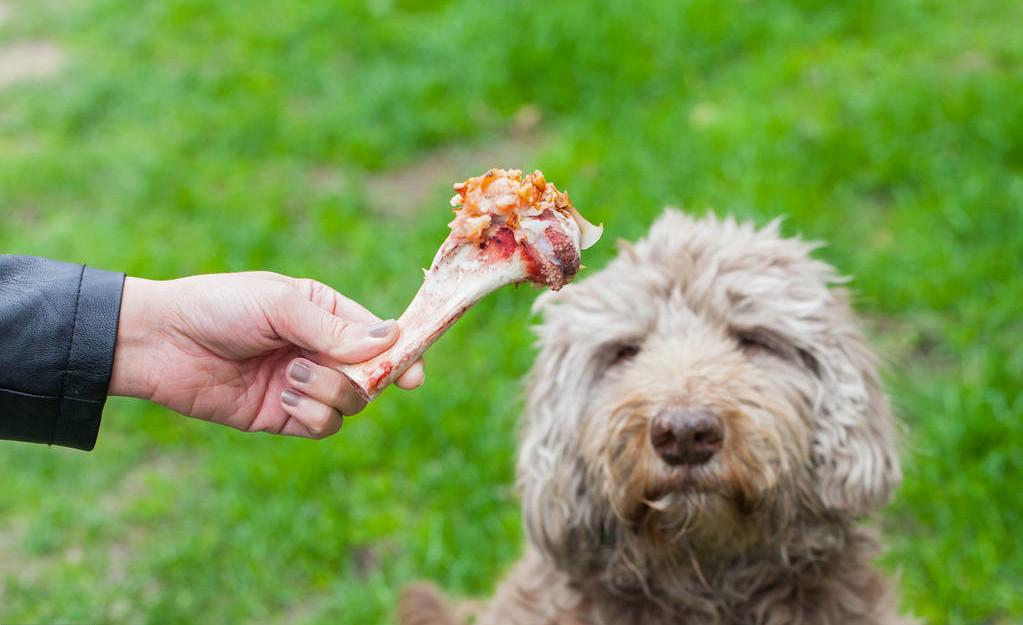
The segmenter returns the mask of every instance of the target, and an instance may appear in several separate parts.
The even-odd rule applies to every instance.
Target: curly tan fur
[[[857,522],[881,509],[900,480],[894,418],[876,372],[874,356],[862,336],[834,269],[810,255],[816,245],[779,235],[777,221],[761,229],[729,219],[695,219],[669,209],[637,245],[623,244],[620,255],[597,275],[537,300],[545,319],[538,331],[541,349],[529,381],[517,472],[528,539],[527,553],[473,619],[477,625],[842,624],[910,624],[896,613],[894,585],[871,564],[880,549],[877,537]],[[662,461],[650,445],[650,423],[659,411],[682,407],[712,411],[724,423],[722,449],[707,464],[676,467]],[[403,603],[399,614],[403,625],[454,625],[461,622],[435,594]]]

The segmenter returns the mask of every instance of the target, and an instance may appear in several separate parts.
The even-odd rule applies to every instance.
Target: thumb
[[[335,315],[305,299],[295,299],[284,302],[281,306],[279,317],[273,325],[276,332],[284,339],[309,351],[324,354],[341,363],[348,364],[363,362],[385,351],[397,340],[399,331],[395,320],[386,320],[370,324],[352,321]]]

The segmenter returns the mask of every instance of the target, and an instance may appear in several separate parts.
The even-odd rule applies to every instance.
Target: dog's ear
[[[566,438],[564,419],[558,419],[555,414],[569,389],[559,389],[558,381],[565,373],[561,367],[569,347],[556,339],[548,326],[536,327],[540,339],[541,349],[528,379],[528,392],[526,410],[522,418],[517,473],[517,485],[522,501],[525,527],[531,542],[543,552],[556,558],[565,549],[566,533],[578,504],[572,494],[582,489],[573,486],[571,482],[578,477],[565,470]]]
[[[532,545],[548,557],[558,562],[568,562],[575,558],[581,560],[580,549],[595,542],[584,512],[592,508],[584,494],[593,490],[586,483],[586,476],[579,466],[572,469],[547,467],[538,470],[536,463],[543,464],[551,460],[546,456],[552,450],[533,448],[530,455],[526,449],[520,457],[518,476],[518,487],[522,502],[525,529]]]
[[[818,346],[821,384],[812,450],[818,497],[826,509],[856,517],[871,513],[884,505],[902,478],[895,442],[896,422],[877,373],[876,359],[858,329],[851,323],[842,328],[823,346]],[[838,292],[839,307],[847,310],[844,293]]]
[[[572,350],[570,343],[548,324],[537,328],[542,347],[529,377],[527,402],[521,425],[517,478],[518,491],[522,501],[525,528],[531,544],[547,556],[557,561],[578,565],[595,551],[596,545],[604,541],[598,528],[602,526],[600,516],[607,507],[596,505],[589,499],[598,491],[592,485],[584,462],[579,455],[578,413],[584,389],[580,388],[585,371],[590,364]]]

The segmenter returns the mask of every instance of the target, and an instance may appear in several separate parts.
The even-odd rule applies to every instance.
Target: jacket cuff
[[[111,377],[125,274],[85,267],[82,274],[73,321],[63,394],[53,432],[52,444],[90,451],[94,448]]]

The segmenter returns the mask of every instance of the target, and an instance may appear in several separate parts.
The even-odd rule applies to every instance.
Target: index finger
[[[382,319],[357,302],[349,298],[332,288],[318,281],[311,279],[302,279],[299,286],[312,303],[337,316],[360,323],[372,324]]]

